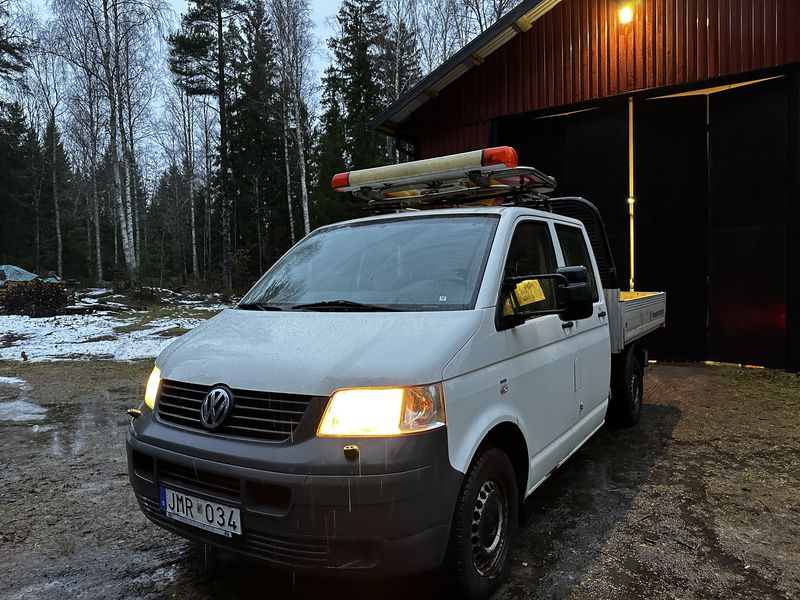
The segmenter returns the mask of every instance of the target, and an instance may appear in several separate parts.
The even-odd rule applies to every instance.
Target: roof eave
[[[460,50],[426,76],[416,85],[370,121],[370,127],[391,135],[397,135],[398,130],[418,108],[430,99],[436,97],[448,85],[476,66],[482,64],[486,57],[522,32],[529,30],[533,23],[562,0],[523,0],[517,6],[476,37]]]

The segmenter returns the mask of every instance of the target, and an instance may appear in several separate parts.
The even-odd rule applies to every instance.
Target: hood
[[[221,383],[240,389],[312,395],[329,395],[338,388],[353,387],[426,384],[441,381],[444,367],[477,330],[483,317],[480,311],[396,312],[262,312],[228,309],[181,337],[165,349],[156,361],[164,378],[205,385]]]

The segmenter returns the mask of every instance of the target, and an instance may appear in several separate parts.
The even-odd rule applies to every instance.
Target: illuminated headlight
[[[445,413],[443,393],[441,383],[428,386],[397,388],[358,388],[338,390],[331,397],[318,429],[317,435],[337,437],[346,436],[366,437],[403,435],[433,429],[445,425]]]
[[[145,392],[144,401],[147,406],[152,410],[154,409],[161,379],[160,374],[160,370],[158,367],[154,367],[148,379]]]

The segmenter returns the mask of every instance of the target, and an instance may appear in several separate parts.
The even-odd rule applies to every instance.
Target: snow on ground
[[[0,420],[19,422],[33,421],[45,419],[47,411],[46,409],[35,404],[22,400],[17,400],[8,402],[0,402]]]
[[[6,385],[18,387],[22,390],[27,391],[31,389],[29,385],[26,381],[22,379],[17,377],[7,376],[0,376],[0,385]]]
[[[19,394],[17,400],[6,402],[0,402],[0,421],[24,422],[41,420],[46,417],[47,409],[27,401],[27,392],[31,392],[32,388],[28,382],[20,378],[11,376],[0,376],[0,386],[11,386],[19,389]]]
[[[184,316],[177,312],[174,316],[162,315],[150,321],[143,320],[140,313],[130,313],[123,315],[108,314],[64,315],[47,318],[34,318],[16,315],[0,315],[0,360],[18,360],[43,361],[67,359],[84,359],[103,358],[119,360],[130,360],[154,357],[183,331],[191,329],[213,314],[212,310],[223,308],[217,304],[199,315]],[[202,307],[192,307],[193,312]]]

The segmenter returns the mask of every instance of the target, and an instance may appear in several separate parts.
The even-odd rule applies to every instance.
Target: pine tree
[[[189,95],[208,95],[217,97],[219,113],[219,178],[222,230],[222,265],[224,289],[229,290],[232,285],[232,239],[231,226],[232,194],[229,184],[229,149],[228,130],[229,112],[226,68],[229,64],[225,39],[225,18],[241,8],[236,0],[192,0],[186,13],[182,16],[181,29],[169,38],[171,50],[169,66]]]
[[[23,72],[25,68],[25,52],[27,48],[22,36],[13,31],[8,25],[9,17],[9,11],[2,5],[0,5],[0,79],[9,79]]]
[[[288,248],[289,242],[287,227],[288,217],[284,203],[280,201],[280,189],[284,184],[280,169],[282,162],[281,104],[276,74],[274,41],[263,0],[249,0],[241,26],[242,43],[235,54],[239,68],[239,97],[232,103],[231,138],[231,163],[236,174],[237,220],[238,244],[245,249],[253,248],[256,252],[249,252],[249,270],[259,274]]]
[[[41,160],[40,151],[36,135],[27,130],[23,113],[20,105],[0,103],[0,212],[0,263],[16,264],[29,269],[34,269],[35,240],[25,234],[33,231],[34,215],[30,182],[33,171],[33,161],[27,157],[28,144],[31,139],[35,142],[36,153],[32,160]]]
[[[349,166],[357,168],[388,163],[383,135],[372,130],[369,124],[372,118],[382,110],[384,94],[380,84],[380,76],[383,50],[387,33],[387,20],[382,10],[380,0],[344,0],[336,18],[340,34],[329,40],[329,46],[333,52],[334,60],[332,75],[338,78],[345,126],[345,137],[348,149],[347,160]]]
[[[350,202],[345,198],[331,189],[331,182],[334,174],[347,170],[347,142],[343,108],[341,83],[334,68],[329,66],[323,79],[323,94],[321,100],[322,112],[315,137],[316,141],[313,157],[317,179],[314,186],[314,204],[316,208],[316,219],[322,223],[334,222],[359,215],[360,210],[356,204]]]

